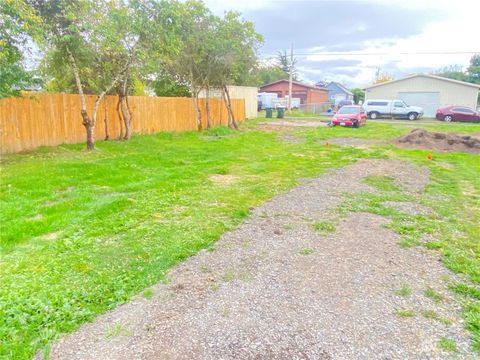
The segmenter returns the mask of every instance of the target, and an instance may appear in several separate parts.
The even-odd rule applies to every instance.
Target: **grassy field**
[[[150,285],[163,280],[170,267],[201,249],[212,247],[222,233],[235,227],[247,217],[251,208],[296,185],[298,179],[312,177],[332,168],[344,166],[361,158],[403,158],[429,167],[433,175],[423,200],[439,216],[407,219],[392,213],[392,228],[404,236],[403,246],[417,246],[422,234],[435,234],[436,240],[425,245],[443,253],[446,266],[465,275],[465,282],[452,282],[451,286],[464,302],[467,327],[472,331],[477,349],[480,345],[480,235],[478,225],[480,221],[480,164],[478,156],[460,153],[434,154],[432,161],[427,160],[428,151],[399,149],[390,144],[361,149],[324,145],[324,140],[336,137],[352,137],[388,140],[409,132],[414,124],[404,122],[394,123],[371,123],[360,129],[326,128],[299,128],[295,135],[306,138],[304,142],[286,142],[280,134],[255,131],[255,120],[243,125],[241,133],[220,128],[201,133],[191,132],[179,134],[166,133],[149,136],[135,136],[130,142],[98,142],[95,152],[85,153],[83,144],[40,149],[31,153],[3,156],[1,164],[0,205],[0,358],[27,359],[62,333],[71,331],[98,314],[124,302]],[[362,198],[354,204],[345,204],[343,211],[367,211],[382,213],[386,211],[381,205],[382,199],[400,196],[393,190],[376,198]],[[430,130],[464,132],[480,132],[480,125],[432,123],[420,125]],[[377,181],[378,186],[389,186]]]

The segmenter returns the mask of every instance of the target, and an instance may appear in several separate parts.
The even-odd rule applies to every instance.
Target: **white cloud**
[[[368,40],[360,43],[360,49],[352,53],[383,53],[377,56],[368,55],[321,55],[299,56],[300,64],[299,69],[303,79],[312,82],[320,80],[324,77],[343,82],[349,86],[365,86],[371,83],[377,68],[394,69],[396,77],[406,75],[420,69],[429,72],[450,65],[458,64],[464,67],[468,66],[471,54],[409,54],[405,53],[480,52],[480,32],[479,28],[480,0],[347,0],[349,1],[337,0],[334,4],[339,8],[338,12],[327,16],[342,16],[342,7],[347,7],[353,3],[372,8],[381,5],[399,9],[399,15],[402,9],[412,10],[419,16],[411,21],[423,20],[426,24],[422,31],[414,36],[400,38],[390,37],[374,41]],[[303,7],[307,8],[312,6],[312,1],[296,0],[206,0],[206,4],[217,13],[232,9],[250,13],[255,12],[257,21],[269,16],[269,9],[276,6],[282,6],[287,8]],[[359,64],[354,67],[360,71],[356,74],[335,73],[335,66],[322,70],[320,65],[316,66],[312,61],[333,60],[359,60]],[[365,18],[359,19],[350,19],[357,24],[355,28],[338,29],[338,34],[346,38],[352,33],[365,31],[374,19]],[[327,48],[319,44],[308,49],[297,49],[302,53],[320,53]],[[319,16],[319,32],[321,29],[321,16]],[[316,36],[313,34],[305,34],[305,36]],[[434,16],[441,13],[445,16]],[[397,21],[394,17],[390,21]],[[309,60],[306,64],[303,60]]]

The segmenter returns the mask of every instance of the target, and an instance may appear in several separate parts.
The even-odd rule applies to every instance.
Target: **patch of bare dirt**
[[[218,185],[230,185],[236,183],[238,180],[238,176],[233,175],[215,174],[209,176],[209,180]]]
[[[53,232],[46,234],[43,235],[39,237],[41,240],[45,240],[50,241],[58,239],[61,234],[61,231],[56,231],[58,232]]]
[[[480,153],[480,136],[470,135],[460,135],[453,133],[447,133],[429,132],[423,129],[415,129],[410,133],[400,138],[395,141],[396,144],[402,147],[410,148],[429,149],[429,150],[453,152],[457,151],[459,152]]]
[[[31,221],[40,221],[44,219],[44,216],[42,214],[38,214],[34,216],[29,219]]]
[[[382,203],[386,206],[394,209],[401,212],[413,215],[428,215],[432,213],[431,209],[414,202],[400,202],[389,201]]]
[[[300,144],[305,142],[305,137],[297,136],[295,135],[285,134],[281,136],[281,140],[285,142],[292,143]]]
[[[321,142],[327,142],[331,144],[343,146],[348,146],[363,147],[373,145],[377,145],[382,144],[382,142],[374,140],[365,139],[357,138],[333,138],[335,139],[330,139],[326,141],[325,140],[321,140]]]
[[[325,127],[328,125],[318,120],[305,120],[285,119],[287,120],[282,120],[267,122],[262,122],[257,125],[255,129],[268,132],[288,132],[295,131],[295,128],[310,127]]]
[[[262,131],[270,133],[286,133],[295,131],[296,130],[292,127],[285,126],[273,125],[263,123],[256,125],[255,130],[257,130]]]

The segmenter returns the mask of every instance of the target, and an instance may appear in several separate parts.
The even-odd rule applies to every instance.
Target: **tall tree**
[[[473,83],[480,84],[480,54],[475,54],[471,57],[470,62],[470,64],[467,70],[468,81]]]
[[[285,73],[282,68],[275,64],[271,65],[267,65],[261,66],[257,68],[253,71],[252,78],[248,85],[255,86],[259,86],[263,85],[280,80],[285,79]]]
[[[363,103],[365,99],[365,91],[359,88],[352,88],[350,91],[353,93],[354,97],[354,101],[357,105],[358,104],[361,102]]]
[[[177,79],[182,83],[188,84],[191,97],[195,112],[195,117],[198,131],[203,129],[201,113],[199,103],[199,94],[204,85],[205,79],[204,75],[200,69],[200,65],[206,54],[206,39],[210,25],[207,19],[212,19],[212,15],[202,2],[190,0],[182,4],[177,4],[178,21],[176,31],[179,41],[179,49],[171,58],[165,59],[165,64],[168,71],[172,77]]]
[[[48,59],[53,62],[53,68],[69,73],[73,76],[76,88],[80,97],[82,123],[86,130],[87,146],[88,151],[94,149],[95,144],[94,131],[100,102],[123,78],[132,60],[131,57],[122,56],[122,35],[112,23],[111,13],[113,8],[119,4],[111,1],[65,0],[52,0],[47,2],[38,0],[32,0],[35,7],[42,19],[45,29],[45,49]],[[93,108],[90,112],[87,108],[85,88],[96,95]]]
[[[394,80],[394,76],[391,74],[384,72],[377,72],[374,82],[374,84],[377,84],[386,82]]]
[[[20,91],[35,82],[31,72],[26,70],[23,61],[23,54],[27,49],[29,41],[39,40],[41,32],[40,19],[33,8],[25,0],[4,0],[0,2],[0,99],[7,97],[20,95]]]
[[[468,77],[463,70],[462,66],[458,65],[452,65],[445,67],[434,72],[433,74],[439,76],[462,81],[467,81]]]
[[[214,84],[222,90],[227,109],[228,117],[228,125],[232,128],[238,128],[235,118],[227,85],[234,82],[243,74],[253,68],[257,62],[257,49],[264,39],[255,30],[254,23],[241,19],[240,13],[234,11],[225,13],[224,17],[218,24],[215,48],[215,52],[216,56],[214,64],[215,72]]]
[[[294,58],[292,63],[289,55],[288,55],[286,50],[282,51],[278,51],[277,54],[277,62],[278,66],[282,69],[288,79],[289,75],[291,65],[292,66],[293,76],[293,80],[297,81],[298,79],[298,74],[296,66],[297,62],[297,58]]]

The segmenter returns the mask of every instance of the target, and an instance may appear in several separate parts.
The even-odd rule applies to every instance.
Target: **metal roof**
[[[303,83],[296,81],[292,81],[292,85],[293,84],[300,86],[306,87],[311,89],[318,90],[328,91],[328,89],[316,86]],[[279,80],[263,85],[259,87],[262,88],[272,85],[282,82],[287,82],[288,84],[289,80],[287,79],[281,79],[283,80]]]
[[[372,85],[363,89],[365,90],[386,85],[417,77],[425,77],[434,79],[444,81],[450,82],[462,85],[478,88],[480,89],[480,84],[475,84],[467,82],[451,79],[434,75],[424,74],[413,74],[403,78],[377,84]]]

